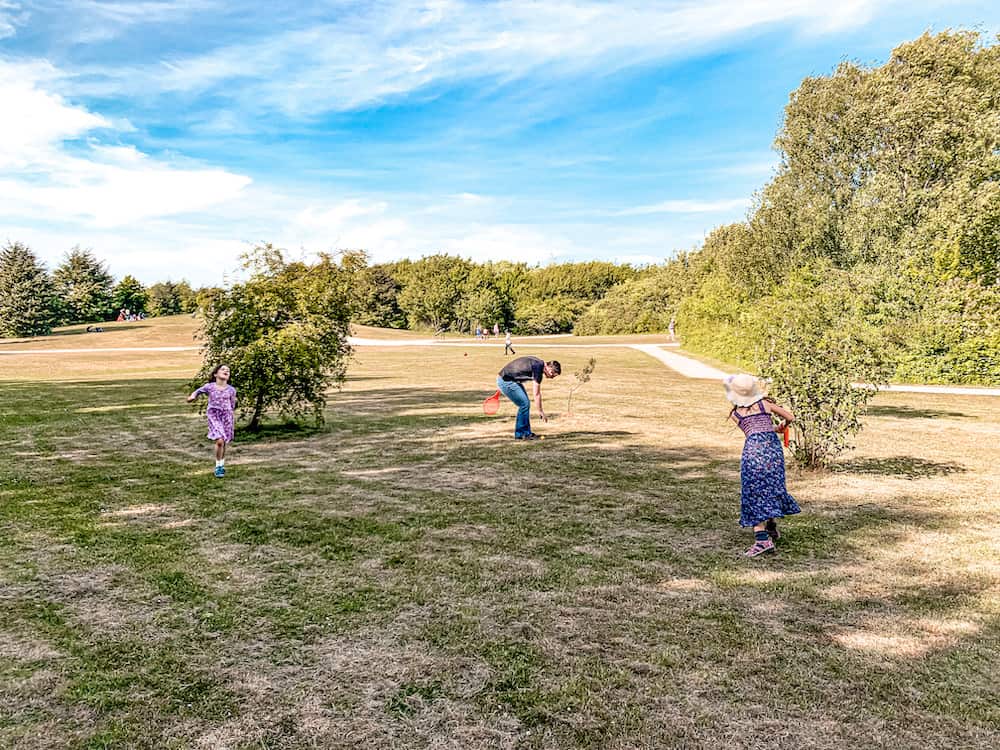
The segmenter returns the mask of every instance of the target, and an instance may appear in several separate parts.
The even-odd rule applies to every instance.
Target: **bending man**
[[[540,357],[524,356],[511,361],[499,372],[497,386],[518,408],[514,439],[535,440],[539,437],[530,430],[530,410],[531,402],[522,383],[530,381],[533,383],[533,394],[541,419],[547,422],[541,400],[541,385],[543,377],[553,378],[562,373],[559,361],[544,362]]]

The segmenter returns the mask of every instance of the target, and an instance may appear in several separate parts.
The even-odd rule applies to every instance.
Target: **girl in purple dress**
[[[229,384],[230,368],[223,364],[215,367],[210,376],[210,381],[193,392],[187,399],[189,403],[193,402],[201,395],[208,396],[208,404],[206,412],[208,421],[208,438],[215,441],[216,468],[214,473],[216,477],[225,477],[225,461],[226,445],[234,439],[234,412],[236,405],[236,389]]]
[[[775,551],[775,543],[780,536],[775,519],[800,512],[800,508],[792,496],[786,491],[784,457],[777,433],[794,420],[793,413],[767,398],[759,380],[751,375],[743,374],[726,377],[724,382],[727,398],[734,405],[729,416],[741,429],[746,437],[741,459],[741,509],[740,526],[754,528],[755,542],[745,553],[748,558]],[[783,421],[777,427],[772,420],[772,413]]]

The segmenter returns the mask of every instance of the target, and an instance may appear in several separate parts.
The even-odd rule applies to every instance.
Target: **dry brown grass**
[[[182,406],[183,384],[168,379],[10,385],[17,395],[5,409],[4,446],[18,461],[0,474],[6,544],[0,551],[5,610],[0,625],[1,743],[51,748],[89,741],[91,747],[688,748],[993,747],[1000,741],[996,675],[1000,664],[1000,495],[998,399],[884,394],[876,399],[855,450],[830,474],[790,471],[789,483],[804,512],[788,522],[777,558],[742,560],[747,537],[737,526],[739,434],[729,425],[720,387],[680,378],[640,352],[600,351],[594,379],[573,398],[577,417],[563,417],[570,376],[546,382],[546,442],[514,443],[510,403],[493,419],[479,409],[505,359],[494,349],[359,349],[344,391],[331,395],[327,429],[314,433],[280,432],[234,445],[229,479],[215,483],[200,419]],[[581,366],[596,350],[559,349],[565,373]]]

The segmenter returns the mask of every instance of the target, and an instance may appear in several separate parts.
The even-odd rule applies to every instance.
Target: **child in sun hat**
[[[772,413],[788,424],[795,420],[792,412],[767,398],[763,382],[749,374],[727,376],[724,382],[727,398],[733,405],[729,416],[746,435],[741,460],[741,505],[740,526],[754,528],[755,542],[745,553],[748,558],[773,551],[780,535],[775,519],[800,512],[800,508],[786,489],[784,457],[776,426],[772,420]]]
[[[216,465],[214,475],[219,478],[225,477],[225,456],[227,444],[233,441],[234,433],[234,412],[236,405],[236,389],[229,384],[230,368],[224,364],[220,364],[210,373],[210,381],[190,394],[187,399],[189,403],[195,401],[201,394],[209,397],[206,412],[208,423],[208,438],[215,441]]]

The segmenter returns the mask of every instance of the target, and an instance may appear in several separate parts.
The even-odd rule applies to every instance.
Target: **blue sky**
[[[92,248],[118,277],[131,272],[145,282],[184,277],[197,284],[223,283],[251,242],[271,241],[299,253],[363,247],[376,262],[445,251],[478,260],[507,258],[535,263],[599,258],[650,264],[697,245],[713,227],[742,218],[755,190],[766,182],[778,159],[770,148],[789,94],[804,76],[828,74],[843,58],[879,65],[895,46],[924,32],[956,27],[1000,30],[1000,3],[976,1],[665,0],[661,2],[540,0],[405,2],[401,0],[313,2],[288,11],[267,4],[208,0],[0,0],[0,97],[8,114],[0,118],[0,239],[25,241],[52,266],[75,244]]]

